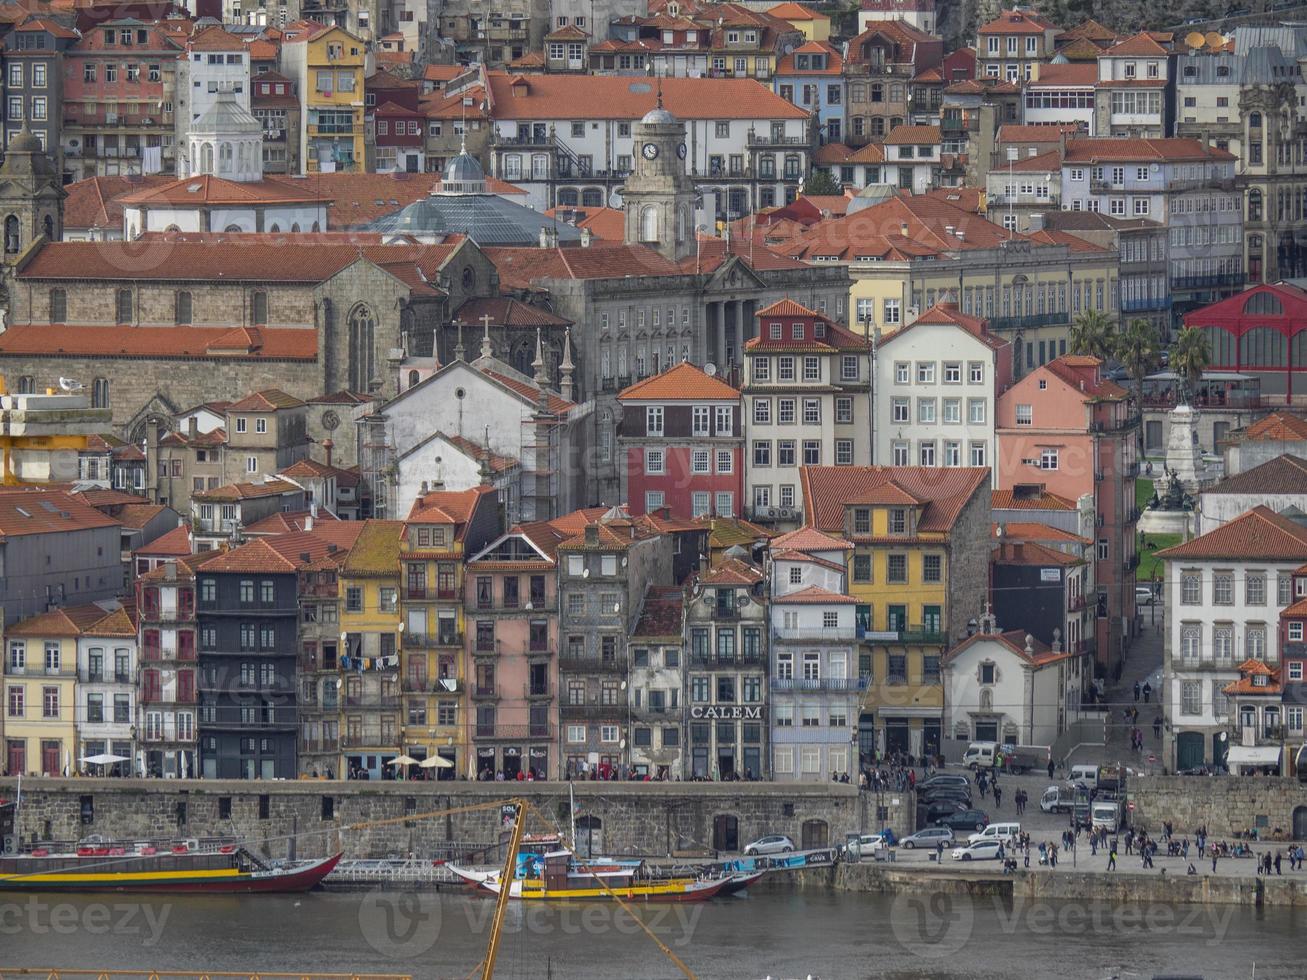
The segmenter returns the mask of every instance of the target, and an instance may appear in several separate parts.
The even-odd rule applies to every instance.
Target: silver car
[[[755,856],[793,852],[796,848],[793,841],[786,835],[768,835],[748,844],[744,849],[744,855]]]
[[[920,847],[925,848],[934,848],[941,843],[946,846],[952,845],[955,839],[952,830],[946,827],[928,827],[906,837],[900,841],[900,846],[909,849]]]

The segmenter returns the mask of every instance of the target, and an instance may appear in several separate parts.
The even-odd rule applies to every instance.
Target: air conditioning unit
[[[767,513],[767,517],[770,519],[778,519],[779,513],[780,513],[778,508],[768,508]]]
[[[796,516],[796,512],[790,508],[779,508],[778,515],[780,519],[785,520],[791,519]]]

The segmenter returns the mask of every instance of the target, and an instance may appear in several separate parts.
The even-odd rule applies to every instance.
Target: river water
[[[765,890],[697,905],[641,907],[639,913],[664,944],[701,978],[952,978],[1020,980],[1150,978],[1157,974],[1272,980],[1307,977],[1303,948],[1307,910],[1223,906],[1112,905],[1068,902],[1011,904],[990,898],[856,895]],[[143,902],[124,896],[0,896],[0,968],[26,967],[401,974],[430,980],[468,976],[483,956],[493,903],[467,894],[373,892],[241,897],[186,897]],[[601,904],[580,906],[510,906],[495,977],[550,977],[568,980],[681,977],[672,961],[619,908]]]

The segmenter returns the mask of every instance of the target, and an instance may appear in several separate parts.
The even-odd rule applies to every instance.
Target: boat
[[[537,877],[542,872],[544,857],[566,854],[569,858],[569,874],[591,880],[595,877],[612,878],[628,876],[644,864],[639,859],[579,858],[563,846],[562,839],[558,834],[524,835],[515,860],[515,879],[523,879],[534,873]],[[472,868],[446,864],[447,868],[458,877],[477,887],[487,881],[499,879],[503,869],[498,867]]]
[[[741,892],[763,877],[765,870],[755,872],[738,872],[731,875],[717,894],[721,896],[735,894]]]
[[[272,864],[264,861],[233,840],[198,841],[194,839],[175,841],[111,841],[97,835],[79,841],[74,845],[36,845],[23,852],[0,854],[0,891],[119,892],[169,894],[285,893],[308,891],[317,885],[335,868],[342,855],[338,853],[326,858]]]
[[[625,901],[666,902],[686,902],[705,901],[720,893],[729,881],[728,877],[704,878],[648,878],[634,875],[598,881],[591,879],[587,885],[562,871],[552,876],[547,869],[544,878],[516,879],[510,883],[508,897],[515,900],[534,901],[602,901],[616,897]],[[496,878],[482,882],[480,887],[496,895],[502,891],[502,882]]]

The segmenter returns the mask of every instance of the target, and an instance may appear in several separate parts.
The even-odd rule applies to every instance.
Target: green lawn
[[[1163,562],[1156,557],[1158,552],[1182,542],[1182,535],[1176,534],[1148,534],[1147,539],[1148,547],[1140,549],[1140,565],[1136,574],[1137,583],[1143,584],[1152,580],[1155,576],[1160,580],[1164,573]]]
[[[1154,492],[1154,484],[1152,478],[1141,478],[1136,479],[1136,496],[1137,506],[1141,512],[1146,508],[1152,497]]]

